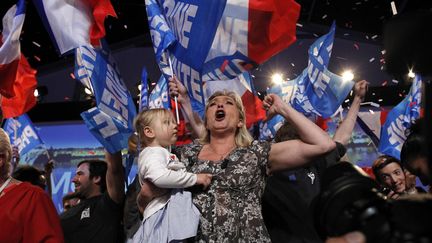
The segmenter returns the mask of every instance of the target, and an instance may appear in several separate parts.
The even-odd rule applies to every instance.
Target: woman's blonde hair
[[[217,97],[221,96],[225,96],[229,97],[233,99],[239,113],[239,117],[243,124],[241,127],[236,130],[235,138],[235,142],[237,146],[244,147],[248,146],[252,143],[253,139],[246,127],[246,119],[245,110],[242,101],[240,97],[237,93],[230,91],[225,90],[221,91],[217,91],[212,95],[208,98],[207,103],[205,109],[206,114],[208,109],[211,101]],[[210,143],[210,132],[209,129],[200,140],[201,143],[206,144]],[[204,126],[207,127],[207,118],[205,114],[204,121]]]
[[[3,167],[3,171],[0,171],[0,176],[8,175],[10,170],[12,154],[12,150],[9,137],[4,130],[0,128],[0,153],[5,155],[5,166]]]
[[[156,108],[154,109],[150,109],[141,111],[135,118],[134,121],[134,127],[136,131],[138,134],[138,139],[142,147],[145,147],[149,140],[148,139],[144,134],[144,128],[148,126],[148,127],[152,127],[154,122],[158,119],[161,121],[164,120],[172,115],[171,111],[161,108]]]

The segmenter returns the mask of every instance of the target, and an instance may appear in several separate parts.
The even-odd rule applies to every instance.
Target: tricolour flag
[[[396,106],[388,113],[387,118],[384,124],[381,129],[380,141],[379,148],[379,152],[385,154],[392,156],[400,160],[400,152],[403,144],[406,139],[406,135],[405,132],[420,116],[421,88],[422,83],[420,75],[416,75],[412,84],[410,91],[406,97]]]
[[[26,114],[24,114],[16,118],[10,118],[5,121],[4,129],[8,135],[11,141],[11,144],[18,147],[18,150],[21,156],[25,155],[28,152],[37,146],[43,143],[39,136],[30,119]]]
[[[1,102],[1,108],[3,112],[3,117],[8,118],[17,117],[27,112],[36,105],[36,97],[34,96],[34,92],[37,87],[36,72],[29,64],[26,59],[22,54],[18,64],[18,69],[13,86],[14,91],[15,95],[10,98],[2,97]]]
[[[45,27],[58,51],[63,54],[73,49],[83,45],[89,45],[98,46],[101,38],[105,36],[104,21],[108,15],[115,17],[117,16],[109,0],[34,0],[33,1],[43,22]]]
[[[251,76],[249,72],[245,72],[240,75],[234,79],[229,81],[216,81],[206,82],[204,86],[206,91],[206,99],[210,96],[217,91],[227,90],[236,92],[241,98],[243,104],[245,108],[246,118],[246,125],[248,128],[259,121],[265,118],[265,112],[262,107],[262,101],[256,96]],[[204,107],[200,111],[204,112]],[[203,115],[202,113],[199,115]]]
[[[21,56],[20,44],[20,40],[19,40],[25,17],[25,0],[20,0],[9,9],[3,18],[3,30],[0,36],[0,94],[5,97],[10,98],[15,96],[14,87],[14,83],[18,72],[19,60]]]
[[[335,23],[333,23],[329,32],[325,35],[321,37],[311,45],[308,52],[309,56],[309,60],[308,67],[295,79],[296,87],[291,102],[292,105],[295,109],[304,114],[315,114],[324,118],[327,118],[333,115],[338,109],[354,85],[354,82],[350,81],[344,81],[341,76],[331,73],[327,68],[328,63],[330,58],[333,44],[335,28]]]

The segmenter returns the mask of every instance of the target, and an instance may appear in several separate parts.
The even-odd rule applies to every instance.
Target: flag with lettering
[[[410,90],[407,96],[387,114],[387,118],[381,129],[379,148],[378,147],[379,152],[400,159],[400,152],[403,144],[406,139],[405,131],[420,117],[421,89],[422,81],[420,75],[416,75],[414,79]]]
[[[139,99],[139,111],[141,111],[147,109],[148,109],[148,86],[147,75],[147,71],[145,67],[144,67],[142,71],[141,78],[141,85]]]
[[[148,100],[148,104],[150,109],[156,108],[160,108],[171,109],[171,102],[169,98],[168,84],[166,79],[164,75],[161,75],[161,76],[155,87],[152,90],[149,96]]]
[[[305,114],[315,114],[324,118],[327,118],[333,115],[338,109],[354,85],[354,81],[344,81],[342,77],[331,72],[327,68],[331,54],[333,44],[335,29],[335,24],[334,21],[329,32],[318,39],[311,45],[308,52],[309,58],[308,67],[295,79],[296,87],[290,103],[296,110]]]
[[[277,115],[272,118],[264,122],[260,123],[259,127],[260,129],[260,133],[259,140],[269,140],[273,139],[276,132],[283,124],[285,120],[281,115]],[[267,92],[268,94],[272,93],[278,95],[284,102],[289,103],[291,99],[294,89],[295,84],[294,81],[285,81],[280,84],[272,86]]]
[[[167,49],[172,59],[173,72],[184,84],[188,91],[192,101],[205,104],[203,82],[219,80],[232,80],[242,73],[251,70],[294,42],[296,38],[296,22],[299,16],[300,7],[294,0],[277,0],[271,1],[245,0],[200,1],[188,0],[146,0],[146,4],[150,29],[156,29],[160,28],[166,31],[170,30],[175,37],[176,41],[170,45]]]
[[[6,119],[4,126],[4,130],[9,135],[10,141],[13,146],[17,146],[20,156],[24,155],[39,145],[43,144],[43,143],[39,136],[30,119],[27,115],[28,114],[24,114],[16,118],[12,118]]]
[[[87,45],[99,46],[99,40],[105,36],[104,19],[109,16],[117,17],[114,9],[111,4],[110,0],[32,0],[39,14],[46,29],[59,53],[63,54],[80,46]]]
[[[79,79],[88,78],[95,96],[97,107],[99,111],[113,119],[115,122],[116,127],[123,126],[115,131],[123,133],[121,134],[112,134],[106,141],[113,142],[112,137],[123,136],[128,137],[133,131],[133,120],[136,115],[136,109],[133,100],[122,79],[119,73],[118,68],[112,56],[109,52],[107,47],[95,49],[89,46],[81,46],[76,49],[76,57],[75,76]],[[120,143],[123,147],[117,147],[113,143],[111,147],[119,150],[127,147],[127,143]],[[94,111],[85,113],[87,120],[91,120],[88,116],[92,114],[94,115],[99,114]],[[109,126],[112,128],[115,126]]]
[[[10,98],[15,96],[14,87],[14,83],[18,72],[19,60],[21,56],[20,41],[20,36],[25,17],[25,0],[20,0],[8,10],[2,20],[3,25],[3,29],[0,35],[0,94],[5,97]]]
[[[125,127],[124,124],[117,119],[106,113],[96,107],[95,107],[81,113],[81,117],[82,117],[89,130],[92,134],[103,146],[109,153],[114,153],[128,147],[128,138],[133,131],[130,127]]]

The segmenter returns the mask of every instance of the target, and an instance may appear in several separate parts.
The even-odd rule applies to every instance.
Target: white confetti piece
[[[373,58],[369,59],[369,62],[373,62],[375,59],[376,58]]]
[[[392,79],[392,82],[397,84],[398,82],[399,84],[399,81],[394,79]]]
[[[391,1],[390,6],[391,4],[391,8],[393,15],[397,15],[397,11],[396,6],[394,1]]]
[[[374,114],[374,111],[370,109],[369,108],[369,112],[372,114]]]
[[[322,16],[322,20],[323,19],[327,18],[327,14],[326,14]]]
[[[299,23],[296,23],[296,26],[301,27],[303,27],[303,25]]]
[[[371,37],[371,39],[375,39],[379,36],[377,35],[375,35]]]
[[[38,43],[34,41],[32,41],[33,44],[38,47],[40,47],[42,46]]]
[[[290,64],[294,67],[296,65],[293,63]]]

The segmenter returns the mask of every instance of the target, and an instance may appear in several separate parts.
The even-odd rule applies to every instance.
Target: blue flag
[[[81,46],[76,49],[76,61],[75,74],[78,79],[89,79],[96,100],[97,108],[97,112],[88,112],[84,112],[87,121],[99,121],[95,118],[91,119],[90,115],[97,115],[102,118],[101,114],[109,116],[116,126],[107,126],[104,131],[109,128],[119,128],[108,133],[106,132],[102,133],[111,135],[109,136],[99,136],[98,141],[101,138],[106,139],[106,143],[100,142],[111,152],[115,152],[127,147],[127,138],[125,143],[115,141],[112,137],[120,137],[129,136],[133,131],[133,120],[136,115],[136,109],[131,96],[120,76],[117,66],[105,45],[103,49],[96,49],[89,46]],[[93,124],[86,122],[90,128],[98,127]],[[120,131],[123,134],[115,134]],[[108,146],[107,142],[111,142]]]
[[[403,144],[406,139],[405,131],[414,123],[414,121],[420,117],[421,89],[422,82],[420,75],[416,75],[413,82],[409,93],[404,99],[388,113],[387,118],[381,130],[379,148],[378,147],[379,152],[400,159],[400,152]]]
[[[147,72],[145,66],[142,71],[141,80],[140,98],[139,107],[139,111],[146,110],[144,109],[148,109],[148,91]]]
[[[96,107],[95,107],[81,113],[81,117],[82,117],[89,130],[93,135],[103,146],[109,153],[114,153],[128,147],[128,139],[133,130],[125,126],[119,121],[115,118],[105,113]]]
[[[20,156],[24,155],[31,150],[39,145],[44,144],[40,138],[29,117],[25,113],[15,119],[13,118],[6,119],[4,127],[5,132],[9,135],[10,141],[13,146],[17,146]]]
[[[149,108],[161,108],[170,109],[171,107],[169,96],[167,80],[165,78],[162,74],[158,82],[151,92],[149,96]]]
[[[315,114],[327,119],[336,112],[352,88],[355,82],[350,81],[343,81],[342,77],[332,73],[327,68],[331,54],[333,44],[335,28],[335,23],[333,23],[329,32],[325,35],[321,37],[311,45],[308,52],[309,56],[309,60],[308,67],[295,79],[296,87],[290,103],[296,110],[305,114]]]

